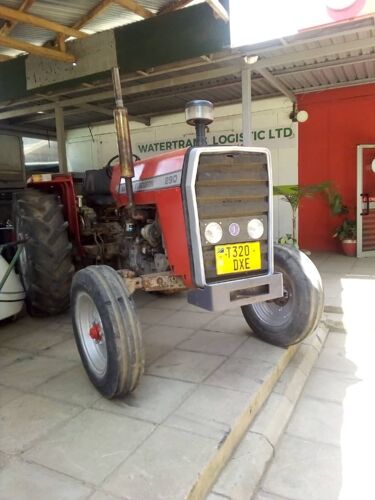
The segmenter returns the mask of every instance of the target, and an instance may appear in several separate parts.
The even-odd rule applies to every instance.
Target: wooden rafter
[[[18,23],[17,21],[12,21],[4,24],[1,29],[0,32],[1,35],[9,35],[9,34],[14,28]],[[21,5],[18,9],[18,11],[24,12],[28,10],[33,4],[36,0],[24,0]]]
[[[154,17],[155,14],[142,6],[134,0],[114,0],[114,4],[115,3],[134,13],[143,18],[149,18]]]
[[[226,22],[229,22],[229,15],[227,11],[220,2],[219,0],[207,0],[205,1],[209,4],[217,18],[220,18]]]
[[[116,3],[127,9],[132,11],[145,18],[155,16],[152,12],[144,8],[137,3],[133,0],[102,0],[75,23],[72,28],[76,29],[80,29],[82,28],[93,19],[101,14],[107,8],[114,3]],[[63,37],[58,37],[55,41],[55,45],[58,45],[61,50],[63,50]]]
[[[38,27],[43,28],[50,31],[63,34],[70,37],[80,38],[88,36],[87,34],[80,31],[46,19],[23,12],[8,8],[4,6],[0,6],[0,18],[10,21],[14,21],[31,25]]]
[[[71,63],[75,62],[75,58],[73,55],[56,50],[50,48],[37,46],[21,40],[5,36],[0,34],[0,46],[3,46],[15,49],[24,52],[37,55],[43,57],[65,62]]]
[[[179,9],[187,5],[193,1],[191,0],[175,0],[170,2],[163,7],[159,8],[158,15],[163,14],[165,14]]]
[[[99,3],[88,12],[73,25],[73,28],[78,29],[79,29],[86,25],[87,23],[100,14],[112,3],[112,0],[101,0]]]

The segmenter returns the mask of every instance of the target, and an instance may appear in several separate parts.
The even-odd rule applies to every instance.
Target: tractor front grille
[[[201,237],[204,268],[207,283],[211,282],[262,274],[268,272],[268,243],[269,191],[269,178],[266,154],[261,152],[241,151],[223,153],[204,153],[200,155],[195,186],[195,190]],[[262,270],[218,276],[216,272],[214,246],[205,241],[204,234],[205,225],[212,221],[219,222],[223,228],[223,238],[219,244],[252,241],[247,232],[247,222],[253,218],[261,218],[265,226],[265,230],[261,240]],[[241,227],[240,235],[235,239],[229,233],[228,228],[231,222],[237,222]]]

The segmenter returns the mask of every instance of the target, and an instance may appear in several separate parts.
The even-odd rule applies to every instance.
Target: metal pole
[[[241,74],[242,82],[242,120],[243,142],[244,146],[251,146],[252,142],[251,127],[251,107],[252,103],[251,88],[251,69],[248,67],[244,67]]]
[[[57,105],[55,108],[55,118],[56,132],[58,151],[59,171],[63,173],[68,173],[67,163],[66,142],[66,138],[64,122],[64,112],[61,106]]]

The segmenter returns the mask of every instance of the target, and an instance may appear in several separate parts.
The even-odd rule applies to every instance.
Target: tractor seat
[[[84,178],[82,192],[88,206],[98,205],[103,206],[113,205],[114,201],[110,189],[111,178],[109,174],[112,174],[111,169],[105,168],[98,170],[86,170]]]

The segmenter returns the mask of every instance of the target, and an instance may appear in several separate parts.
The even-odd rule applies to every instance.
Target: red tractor
[[[206,125],[212,121],[212,104],[206,101],[194,101],[186,107],[187,122],[196,126],[197,147],[170,152],[142,161],[133,162],[126,110],[123,106],[118,70],[113,71],[116,100],[115,120],[119,146],[120,164],[86,172],[82,179],[71,175],[34,176],[27,189],[14,196],[14,224],[18,239],[29,240],[20,256],[19,268],[26,293],[28,309],[33,314],[56,314],[71,306],[75,338],[87,374],[96,388],[107,398],[125,395],[136,387],[144,368],[141,329],[131,294],[138,289],[153,292],[173,292],[188,289],[188,302],[215,312],[239,306],[253,333],[269,343],[284,346],[299,342],[313,331],[321,317],[323,302],[321,278],[313,263],[302,253],[291,247],[273,245],[271,160],[269,151],[261,148],[237,147],[207,147],[204,134]]]

